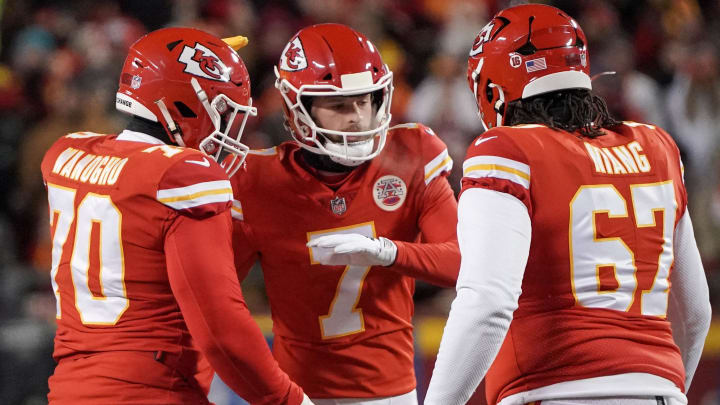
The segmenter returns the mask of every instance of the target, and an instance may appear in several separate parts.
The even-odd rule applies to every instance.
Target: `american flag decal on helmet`
[[[547,69],[547,66],[546,61],[544,57],[540,58],[531,60],[525,62],[526,69],[528,73],[541,70]]]

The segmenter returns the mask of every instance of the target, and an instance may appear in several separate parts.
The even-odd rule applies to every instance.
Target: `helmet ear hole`
[[[179,101],[175,101],[174,104],[178,111],[183,117],[188,118],[197,118],[197,115],[185,104]]]
[[[378,110],[384,100],[384,91],[381,89],[375,91],[371,93],[371,102],[376,111],[377,110]]]
[[[487,102],[490,103],[492,102],[494,96],[493,93],[492,87],[490,85],[493,83],[489,80],[488,80],[485,86],[485,91]]]
[[[300,99],[301,102],[308,114],[312,113],[311,112],[313,99],[311,96],[301,96]]]

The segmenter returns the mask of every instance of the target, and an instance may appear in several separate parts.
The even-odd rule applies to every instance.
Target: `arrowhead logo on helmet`
[[[297,37],[288,43],[282,54],[280,64],[280,69],[288,71],[296,71],[304,69],[307,67],[307,62],[302,44],[299,37]]]
[[[475,97],[483,125],[487,128],[505,125],[505,114],[510,103],[547,93],[567,89],[591,89],[585,34],[575,20],[557,8],[540,4],[524,4],[502,10],[479,32],[472,44],[469,54],[467,76],[469,86]]]
[[[474,56],[479,54],[483,52],[483,45],[490,40],[491,34],[495,25],[492,21],[486,25],[476,37],[471,49],[469,56]]]
[[[342,24],[317,24],[303,29],[291,37],[284,49],[275,68],[276,81],[275,85],[283,98],[286,123],[291,135],[299,146],[316,154],[325,155],[337,163],[348,166],[357,166],[377,156],[384,147],[392,115],[390,111],[393,90],[392,73],[383,62],[377,49],[364,35]],[[362,130],[339,130],[321,127],[310,114],[312,103],[303,103],[316,97],[358,96],[369,93],[372,104],[372,113],[370,125]]]
[[[224,164],[224,168],[230,176],[241,167],[249,148],[240,141],[249,117],[257,115],[250,94],[250,79],[243,61],[233,49],[219,38],[203,31],[191,28],[173,27],[160,29],[147,34],[131,45],[122,70],[116,95],[116,108],[120,111],[161,124],[171,141],[181,146],[201,150],[214,160]]]
[[[184,71],[193,75],[208,79],[226,82],[230,79],[229,69],[223,64],[218,56],[211,50],[197,42],[194,47],[185,46],[177,61],[186,65]]]

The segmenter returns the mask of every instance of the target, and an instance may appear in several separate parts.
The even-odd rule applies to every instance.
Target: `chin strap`
[[[497,88],[499,93],[498,99],[493,107],[497,114],[496,119],[496,126],[501,126],[503,122],[503,116],[501,112],[503,108],[505,101],[504,93],[501,86],[494,83],[490,83],[489,86],[491,88]]]
[[[482,110],[480,106],[478,95],[478,82],[480,73],[484,63],[484,58],[481,58],[471,75],[474,83],[473,89],[475,96],[478,109],[478,115],[486,132],[489,129],[483,118]],[[497,88],[500,96],[493,107],[497,114],[496,117],[496,122],[495,126],[501,126],[503,121],[503,115],[501,111],[505,102],[504,91],[503,93],[502,87],[494,83],[489,83],[487,87],[493,88]]]
[[[180,128],[176,124],[172,118],[162,98],[156,101],[155,101],[163,117],[166,122],[168,130],[175,141],[179,146],[186,146],[182,138],[182,132]]]
[[[591,82],[603,76],[610,75],[614,75],[617,73],[614,71],[603,71],[605,72],[598,73],[592,76],[591,78]]]

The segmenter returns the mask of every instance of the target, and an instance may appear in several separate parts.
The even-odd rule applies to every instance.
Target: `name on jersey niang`
[[[589,156],[593,162],[596,173],[611,174],[623,174],[646,173],[652,169],[649,161],[643,153],[643,148],[636,140],[625,145],[599,148],[586,142],[584,144]]]
[[[110,156],[93,155],[77,149],[70,147],[59,154],[53,166],[52,173],[65,177],[72,180],[90,184],[105,185],[114,185],[128,160],[129,159]]]

